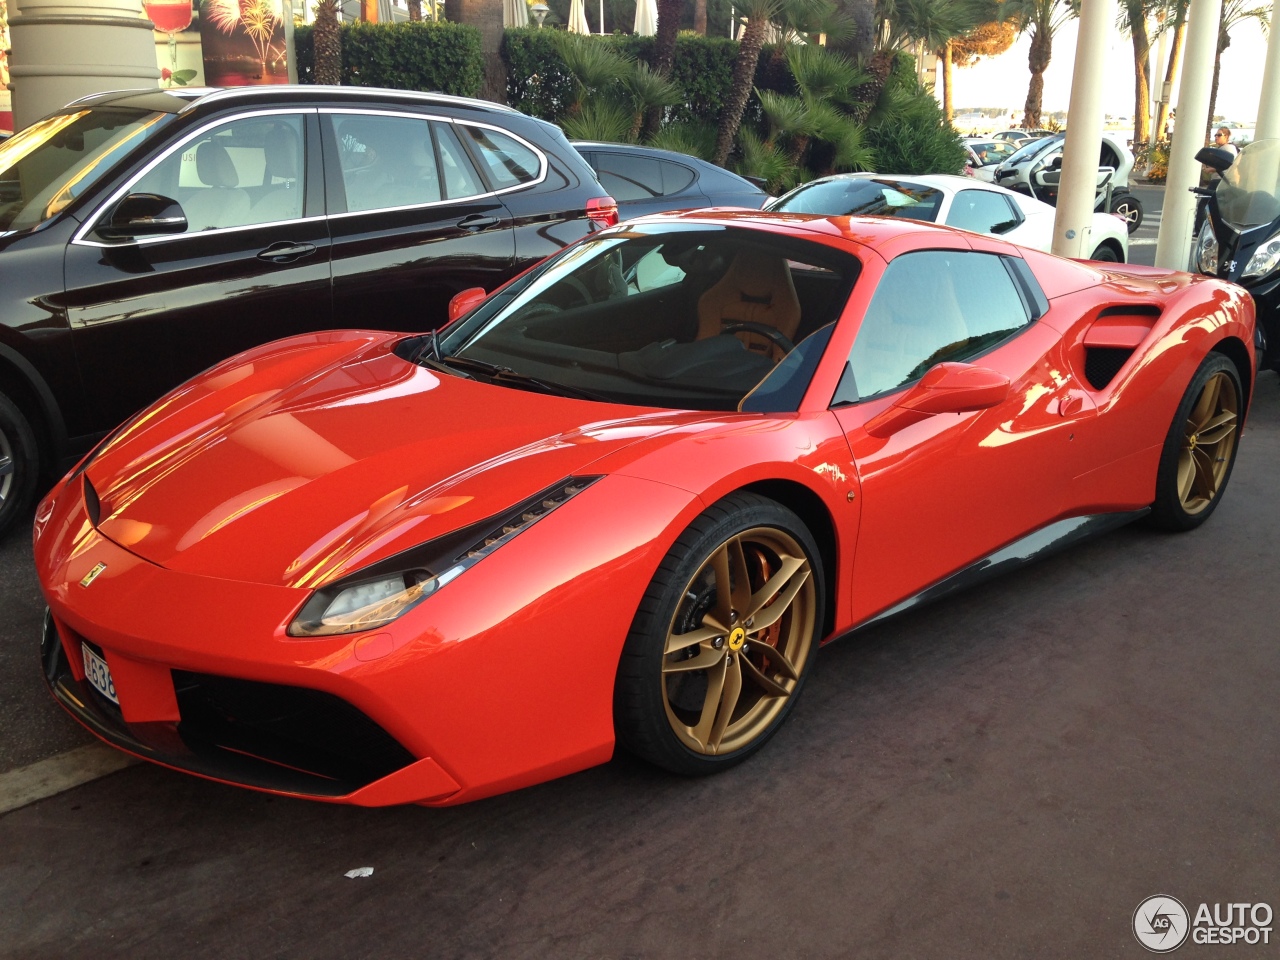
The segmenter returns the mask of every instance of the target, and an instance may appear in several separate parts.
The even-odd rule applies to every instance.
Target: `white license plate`
[[[90,684],[101,694],[118,705],[119,703],[112,678],[106,661],[95,653],[87,644],[82,643],[82,652],[86,677]]]

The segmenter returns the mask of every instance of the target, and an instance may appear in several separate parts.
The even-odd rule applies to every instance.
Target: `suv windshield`
[[[0,145],[0,233],[32,228],[55,216],[92,185],[162,120],[171,115],[135,109],[98,107],[57,114],[29,126]]]
[[[1220,216],[1228,225],[1241,232],[1248,229],[1270,223],[1280,216],[1280,140],[1269,139],[1250,143],[1241,152],[1238,158],[1223,173],[1216,190],[1216,200]]]
[[[826,246],[764,230],[665,224],[618,227],[569,248],[489,300],[441,340],[438,365],[505,385],[638,405],[685,409],[734,410],[766,377],[769,381],[762,404],[795,409],[830,332],[818,333],[838,319],[859,269],[858,259]]]

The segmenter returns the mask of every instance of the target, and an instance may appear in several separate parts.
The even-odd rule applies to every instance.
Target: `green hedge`
[[[479,30],[471,26],[447,22],[422,22],[386,24],[355,22],[341,24],[342,48],[341,84],[345,85],[382,87],[418,91],[437,91],[460,96],[476,96],[481,88],[482,66]],[[314,83],[314,52],[311,26],[298,25],[294,31],[299,82]]]
[[[551,41],[550,31],[527,28],[505,31],[503,54],[508,66],[507,103],[521,111],[557,123],[573,100],[573,80]],[[718,124],[720,108],[729,92],[738,43],[726,37],[679,36],[672,66],[672,78],[684,91],[683,103],[669,113],[668,121],[695,121]],[[755,87],[790,94],[796,91],[780,47],[766,46],[762,52],[755,77]],[[652,63],[655,38],[630,35],[617,35],[600,39],[615,44],[622,52],[647,63]],[[755,122],[759,102],[753,97],[744,122]]]

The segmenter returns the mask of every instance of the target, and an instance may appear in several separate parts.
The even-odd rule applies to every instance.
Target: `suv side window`
[[[977,189],[960,190],[955,196],[946,219],[946,224],[980,233],[997,235],[1007,232],[1017,226],[1020,219],[1007,198],[993,191]]]
[[[431,124],[439,149],[440,169],[446,198],[452,200],[462,199],[481,195],[487,192],[485,187],[456,132],[451,124],[436,121]]]
[[[470,142],[495,188],[501,190],[537,180],[542,176],[542,162],[537,153],[511,137],[493,130],[472,126],[468,124],[458,124],[458,129]]]
[[[1007,266],[999,255],[963,251],[937,250],[907,253],[891,261],[881,279],[860,326],[834,402],[848,402],[896,390],[916,380],[940,361],[967,361],[1026,327],[1030,317]]]
[[[305,192],[305,118],[301,115],[271,115],[235,119],[214,128],[170,154],[130,188],[132,193],[153,193],[178,199],[186,216],[190,233],[213,229],[287,221],[302,218]]]
[[[333,117],[339,156],[339,164],[346,196],[348,213],[437,202],[444,198],[430,123],[425,119],[361,114]]]

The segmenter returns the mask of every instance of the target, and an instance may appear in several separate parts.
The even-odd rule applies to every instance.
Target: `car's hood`
[[[416,544],[500,512],[625,445],[704,416],[594,403],[521,391],[439,374],[402,360],[389,351],[400,336],[349,331],[294,338],[253,351],[197,377],[137,417],[95,456],[85,472],[100,503],[100,532],[148,561],[176,570],[236,580],[313,587]]]

